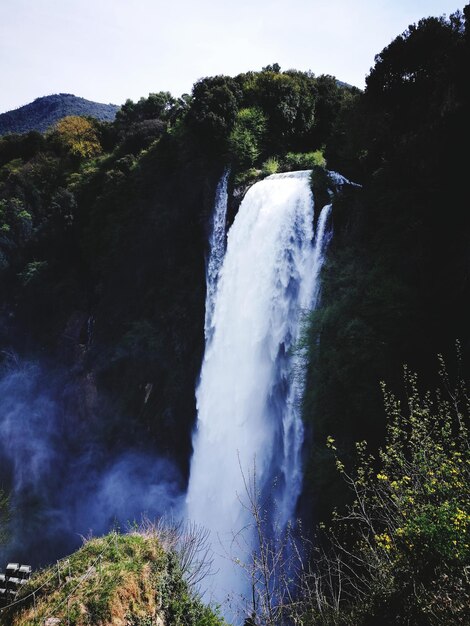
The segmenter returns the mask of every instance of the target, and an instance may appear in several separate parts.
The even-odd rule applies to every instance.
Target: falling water
[[[219,274],[225,254],[225,236],[227,205],[227,189],[230,170],[226,168],[217,186],[216,191],[214,210],[213,215],[212,228],[209,239],[209,255],[206,272],[206,290],[205,317],[205,335],[206,343],[208,343],[212,337],[213,331],[213,326],[212,322],[214,310],[216,292]]]
[[[302,487],[301,451],[303,440],[303,426],[299,412],[299,408],[303,393],[305,380],[303,374],[304,370],[303,363],[304,355],[299,349],[293,354],[288,354],[289,358],[283,365],[281,371],[284,379],[289,380],[290,384],[285,399],[285,407],[282,417],[283,439],[283,453],[279,464],[282,480],[281,487],[277,496],[278,518],[277,522],[278,528],[282,531],[292,517]],[[308,301],[298,304],[302,307],[306,307],[310,310],[314,310],[318,303],[320,292],[320,282],[319,277],[327,247],[331,238],[331,231],[327,229],[328,219],[333,205],[329,204],[322,208],[318,220],[313,245],[309,257],[309,266],[302,278],[306,283],[304,287]],[[293,337],[298,341],[301,321],[298,317],[294,320],[295,326]],[[294,370],[296,376],[291,376]]]
[[[187,498],[187,516],[210,530],[216,557],[215,596],[221,602],[229,592],[244,593],[244,586],[229,560],[245,555],[234,554],[241,548],[237,533],[250,524],[249,513],[241,503],[245,496],[244,478],[252,474],[255,462],[257,486],[263,490],[276,481],[273,491],[277,504],[278,525],[284,526],[293,514],[301,486],[301,470],[300,453],[303,437],[299,406],[303,385],[302,379],[293,376],[295,361],[292,350],[299,338],[304,313],[314,305],[318,295],[318,279],[328,235],[326,225],[330,207],[325,207],[319,216],[315,237],[312,193],[310,189],[310,171],[271,175],[248,190],[228,235],[227,250],[220,271],[208,272],[208,293],[214,284],[215,297],[207,302],[211,308],[208,327],[212,328],[211,340],[207,342],[197,395],[198,418]],[[220,266],[220,248],[217,257],[209,268]]]

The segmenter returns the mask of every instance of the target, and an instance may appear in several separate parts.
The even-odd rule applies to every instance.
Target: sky
[[[219,74],[235,75],[248,70],[258,70],[269,64],[279,63],[282,69],[311,70],[315,75],[330,74],[341,80],[361,88],[377,54],[410,24],[425,16],[450,14],[464,7],[464,0],[426,0],[266,0],[18,0],[0,0],[0,113],[30,102],[38,97],[55,93],[70,93],[99,102],[121,104],[128,98],[135,100],[152,92],[171,91],[174,97],[190,91],[194,82],[202,77]]]

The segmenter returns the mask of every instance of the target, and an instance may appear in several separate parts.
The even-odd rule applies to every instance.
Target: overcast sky
[[[21,106],[40,96],[61,92],[70,93],[100,102],[122,104],[128,97],[135,100],[153,91],[168,90],[176,96],[189,91],[198,78],[222,73],[231,75],[277,62],[284,69],[312,70],[316,74],[329,73],[346,82],[361,87],[377,53],[410,24],[425,16],[450,14],[464,6],[466,1],[450,0],[282,0],[95,0],[0,0],[0,112]]]

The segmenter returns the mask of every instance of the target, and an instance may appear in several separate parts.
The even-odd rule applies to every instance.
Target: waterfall
[[[206,291],[205,314],[205,334],[206,344],[210,342],[213,332],[213,326],[212,321],[215,303],[215,298],[219,274],[225,254],[225,236],[227,205],[228,196],[227,191],[228,181],[230,169],[226,168],[217,186],[216,191],[212,225],[209,241],[209,255],[206,270]]]
[[[220,602],[230,593],[244,593],[243,573],[234,571],[231,559],[244,558],[243,550],[234,535],[250,524],[250,513],[241,505],[245,495],[244,479],[255,469],[258,488],[269,491],[275,496],[277,525],[283,528],[292,516],[300,493],[302,476],[300,453],[304,436],[299,407],[304,382],[294,374],[297,357],[291,353],[300,336],[303,314],[314,306],[319,293],[318,278],[329,236],[326,224],[331,206],[324,207],[314,230],[313,199],[310,187],[310,171],[270,175],[248,190],[228,235],[226,253],[221,265],[222,253],[218,245],[210,245],[216,256],[208,272],[208,314],[205,327],[211,329],[210,341],[207,341],[199,385],[196,392],[198,417],[187,497],[187,517],[210,530],[215,554],[215,597]],[[219,222],[217,200],[213,225]],[[226,191],[217,194],[218,199],[226,198]]]
[[[282,479],[282,488],[277,495],[278,525],[282,532],[294,513],[296,504],[301,491],[302,483],[301,450],[303,439],[303,424],[299,413],[299,409],[304,389],[304,355],[298,350],[295,354],[290,355],[282,369],[284,379],[290,379],[290,385],[285,397],[285,406],[282,416],[283,440],[283,454],[279,463]],[[318,304],[320,292],[320,282],[319,278],[326,250],[332,234],[327,228],[328,219],[333,205],[329,204],[323,207],[319,216],[313,243],[309,251],[306,271],[300,276],[300,280],[304,282],[305,299],[297,304],[302,309],[314,310]],[[298,341],[301,321],[297,315],[293,320],[293,331],[290,343]],[[291,372],[295,372],[294,378]]]

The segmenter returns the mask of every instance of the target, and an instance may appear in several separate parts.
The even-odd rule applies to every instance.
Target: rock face
[[[69,94],[56,94],[39,98],[30,103],[15,110],[0,114],[0,136],[12,133],[25,133],[31,131],[37,131],[44,132],[61,118],[71,115],[89,116],[104,121],[113,121],[120,107],[116,105],[97,103]]]

